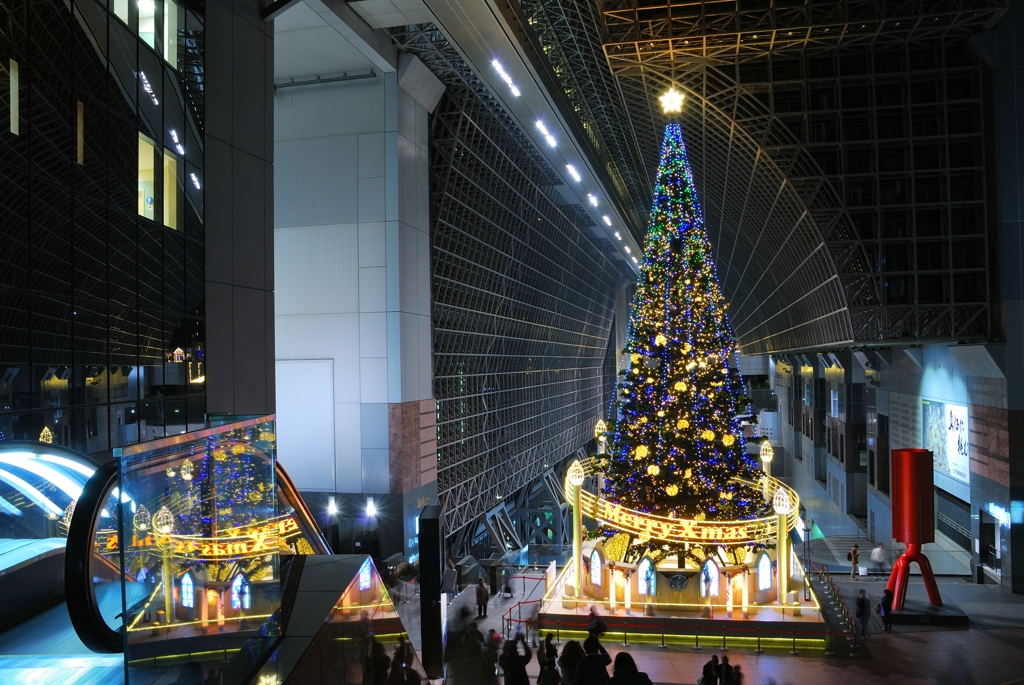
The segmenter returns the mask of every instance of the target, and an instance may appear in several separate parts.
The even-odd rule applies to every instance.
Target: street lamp
[[[173,613],[174,609],[173,602],[173,575],[171,571],[170,553],[172,544],[169,540],[160,538],[157,542],[161,550],[162,560],[163,586],[165,618],[166,625],[170,625],[173,621]],[[162,506],[152,518],[152,525],[157,532],[165,536],[172,532],[174,523],[174,516],[166,506]]]

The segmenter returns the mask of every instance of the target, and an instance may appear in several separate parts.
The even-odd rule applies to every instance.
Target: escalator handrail
[[[65,553],[64,583],[67,608],[71,622],[79,638],[90,650],[100,653],[120,653],[124,651],[122,631],[109,628],[100,612],[92,579],[92,566],[94,551],[94,535],[103,507],[103,499],[116,484],[118,475],[118,462],[109,462],[100,466],[85,485],[76,505],[75,512],[69,525]]]

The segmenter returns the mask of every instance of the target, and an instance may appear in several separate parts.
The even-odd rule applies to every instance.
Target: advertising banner
[[[922,428],[923,448],[933,451],[934,469],[964,483],[969,483],[969,454],[968,407],[929,400],[922,400]]]

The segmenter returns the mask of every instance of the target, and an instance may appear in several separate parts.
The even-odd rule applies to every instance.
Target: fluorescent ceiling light
[[[617,239],[621,241],[622,239],[620,233],[616,231],[615,234],[614,234]]]
[[[624,246],[625,252],[628,254],[632,253],[631,252],[631,250],[629,246],[627,245],[628,246]]]
[[[598,200],[595,195],[591,194],[588,194],[588,199],[592,206],[597,207],[598,205]]]
[[[536,123],[537,128],[542,134],[550,147],[557,147],[557,142],[545,126],[542,121],[538,120]]]
[[[635,263],[638,263],[636,256],[632,257],[632,261]]]
[[[607,226],[612,226],[612,221],[609,216],[606,215],[602,217]]]
[[[580,175],[573,165],[567,163],[566,168],[570,175],[577,183],[581,182],[581,177]]]
[[[515,85],[511,77],[503,68],[500,62],[496,59],[492,61],[492,65],[509,87],[512,93],[515,97],[519,97],[521,94],[519,90]]]

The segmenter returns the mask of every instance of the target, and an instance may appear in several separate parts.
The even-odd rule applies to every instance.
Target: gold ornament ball
[[[641,445],[636,448],[635,453],[636,458],[642,459],[648,456],[649,452],[649,448],[645,445]]]
[[[660,472],[660,466],[651,464],[647,467],[647,473],[652,476],[658,476]]]
[[[689,480],[692,476],[692,469],[689,468],[685,470],[684,474],[684,478]]]
[[[689,423],[687,419],[682,419],[677,422],[677,429],[684,429],[688,427],[689,427]]]
[[[678,494],[679,488],[674,484],[673,484],[666,487],[666,492],[668,496],[673,497]]]
[[[713,431],[709,429],[704,430],[701,435],[704,440],[709,441],[714,440],[715,435]]]
[[[732,434],[727,434],[722,437],[722,442],[724,446],[728,447],[734,444],[736,439]]]
[[[662,334],[658,334],[655,339],[655,344],[658,346],[664,346],[667,342],[667,337]]]
[[[674,388],[676,391],[680,392],[685,391],[687,386],[684,382],[680,381],[675,383]]]

